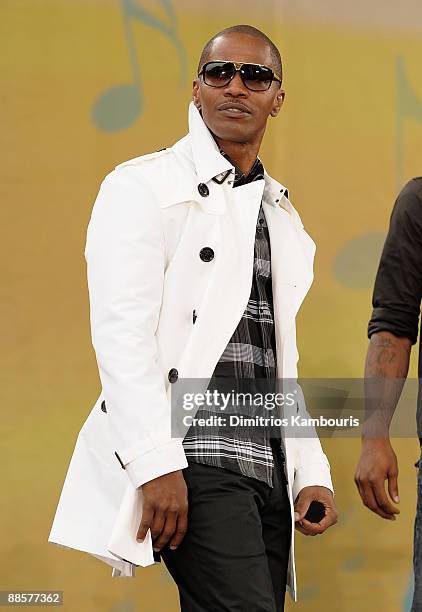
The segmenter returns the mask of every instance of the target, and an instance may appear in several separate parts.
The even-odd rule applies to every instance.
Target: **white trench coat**
[[[278,378],[296,379],[298,355],[296,345],[295,316],[313,280],[314,243],[304,229],[299,216],[289,200],[287,189],[265,172],[265,179],[232,189],[234,167],[221,153],[195,105],[189,104],[189,133],[167,149],[124,162],[107,175],[101,185],[88,226],[85,253],[87,265],[92,337],[103,391],[80,429],[65,479],[48,542],[90,553],[114,567],[113,575],[133,576],[135,565],[154,564],[150,534],[141,545],[134,540],[139,517],[133,506],[142,494],[135,489],[153,478],[188,466],[180,437],[173,438],[170,429],[170,398],[179,378],[201,378],[207,384],[248,303],[251,286],[256,222],[261,199],[270,235]],[[282,439],[292,516],[292,536],[287,587],[293,599],[297,600],[294,558],[294,500],[303,487],[320,484],[333,490],[329,464],[317,437],[298,438],[290,434]],[[211,179],[232,169],[232,173],[221,185]],[[306,415],[304,403],[299,401],[293,409]],[[205,246],[212,250],[213,258],[200,256]],[[198,317],[193,325],[193,309]]]

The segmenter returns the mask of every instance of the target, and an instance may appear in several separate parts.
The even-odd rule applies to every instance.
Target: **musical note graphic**
[[[380,256],[385,240],[385,232],[380,232],[373,231],[360,234],[349,240],[340,248],[333,260],[332,267],[332,272],[336,281],[349,289],[362,290],[372,287],[374,282]]]
[[[422,99],[419,98],[413,89],[406,73],[403,57],[398,55],[396,65],[397,106],[396,131],[397,129],[396,138],[397,139],[396,160],[397,192],[399,192],[403,186],[404,145],[404,141],[403,137],[405,121],[407,119],[413,119],[422,123]]]
[[[332,269],[335,280],[346,287],[353,289],[368,289],[373,286],[376,272],[385,237],[384,232],[369,232],[357,236],[351,239],[340,248],[333,261]],[[396,63],[396,84],[397,96],[396,119],[396,166],[397,194],[402,190],[405,181],[404,172],[404,156],[405,152],[404,137],[405,122],[410,119],[422,123],[422,100],[415,92],[406,73],[403,57],[398,56]]]
[[[92,113],[92,119],[95,126],[102,131],[111,132],[119,131],[127,128],[134,123],[143,111],[144,107],[144,98],[139,65],[136,53],[132,24],[133,20],[137,20],[159,31],[167,37],[175,48],[180,64],[179,84],[182,88],[187,83],[187,63],[185,50],[177,32],[176,16],[170,0],[157,0],[165,11],[169,23],[163,22],[146,10],[134,0],[121,0],[125,33],[128,47],[133,82],[113,86],[102,93],[95,102]]]

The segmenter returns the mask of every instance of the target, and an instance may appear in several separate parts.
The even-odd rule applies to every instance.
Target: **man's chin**
[[[239,124],[229,124],[225,121],[213,127],[208,126],[213,135],[223,140],[242,143],[243,142],[249,142],[251,139],[251,135]]]

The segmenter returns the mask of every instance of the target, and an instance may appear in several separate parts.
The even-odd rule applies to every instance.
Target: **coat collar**
[[[211,133],[194,103],[190,101],[188,114],[189,130],[189,134],[192,152],[193,161],[199,183],[208,183],[212,178],[231,170],[234,172],[234,167],[230,161],[220,153],[218,146]]]
[[[199,111],[191,100],[189,107],[188,117],[189,125],[189,137],[194,165],[198,179],[198,183],[209,183],[213,177],[218,177],[231,169],[234,177],[235,169],[231,162],[220,153],[219,148],[210,131],[206,125]],[[288,189],[283,185],[269,175],[263,163],[264,171],[264,178],[265,184],[263,198],[264,202],[275,207],[280,207],[285,209],[288,213],[292,214],[301,225],[300,217],[289,201]]]
[[[160,204],[163,208],[189,200],[194,200],[200,203],[204,211],[211,214],[224,214],[225,208],[225,199],[224,192],[227,188],[227,180],[221,185],[212,180],[215,176],[218,180],[230,169],[235,176],[235,169],[231,162],[219,152],[219,148],[211,133],[194,103],[190,101],[188,113],[189,132],[166,151],[173,150],[176,155],[180,155],[192,168],[192,177],[188,180],[183,172],[173,181],[160,182]],[[276,208],[284,209],[296,223],[303,227],[299,215],[290,202],[287,188],[269,175],[263,163],[265,184],[262,198],[264,203]],[[198,186],[201,182],[207,184],[212,197],[202,198],[198,192]]]

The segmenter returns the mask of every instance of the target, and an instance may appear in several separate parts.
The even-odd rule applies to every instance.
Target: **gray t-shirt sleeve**
[[[397,198],[391,215],[389,229],[381,256],[374,287],[372,303],[373,309],[372,315],[368,325],[368,337],[377,332],[384,331],[389,331],[395,335],[408,337],[414,345],[417,340],[421,300],[422,296],[422,176],[409,181],[404,187]]]

